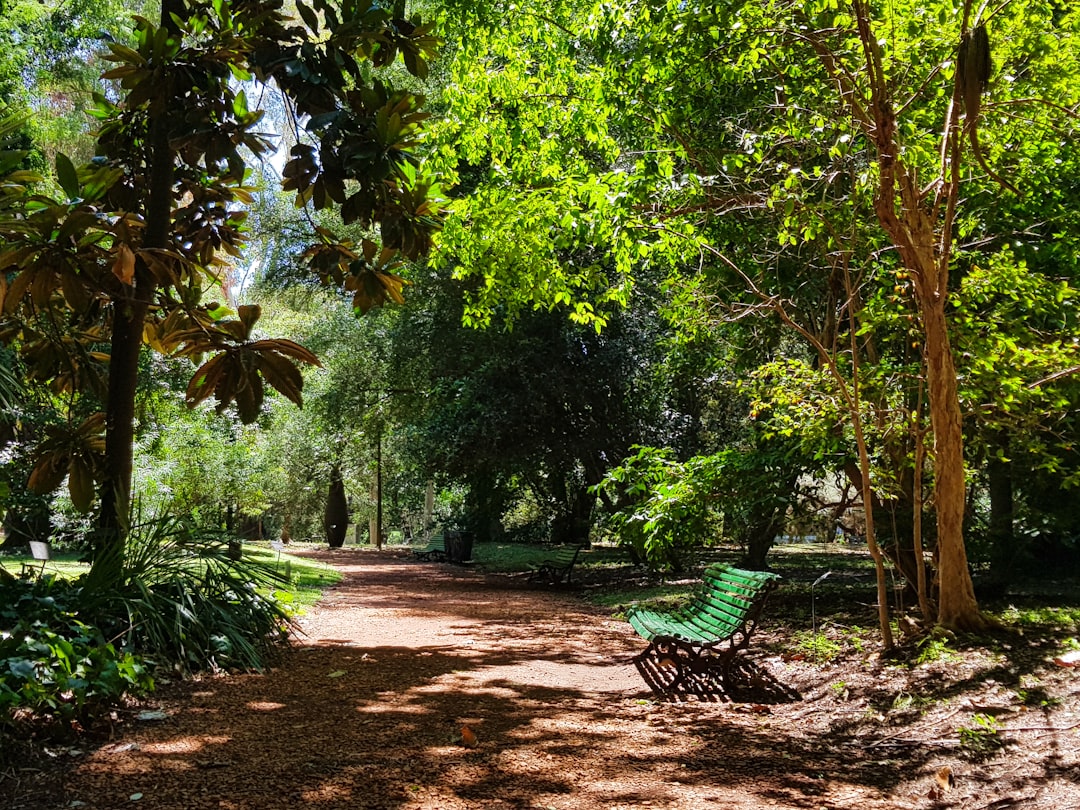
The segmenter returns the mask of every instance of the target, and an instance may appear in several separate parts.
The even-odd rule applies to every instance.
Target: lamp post
[[[376,471],[376,548],[381,551],[383,543],[383,539],[382,522],[383,518],[382,499],[382,454],[381,450],[382,442],[382,428],[380,424],[377,434]]]

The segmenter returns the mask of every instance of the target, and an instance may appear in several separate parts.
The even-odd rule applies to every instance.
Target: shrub
[[[117,581],[95,582],[90,574],[91,597],[99,614],[109,617],[108,634],[123,639],[124,646],[153,660],[155,664],[180,670],[231,669],[261,670],[278,645],[287,641],[292,622],[289,606],[275,597],[275,588],[288,584],[284,575],[262,562],[246,557],[234,560],[229,553],[230,538],[227,534],[197,529],[178,517],[161,517],[132,527]]]
[[[129,651],[119,650],[105,639],[100,630],[78,618],[80,603],[84,595],[81,587],[63,580],[47,577],[32,581],[9,577],[0,582],[0,725],[6,725],[9,730],[21,720],[31,718],[54,722],[59,729],[69,728],[72,722],[90,720],[117,702],[127,693],[140,693],[152,689],[153,681],[143,663]]]
[[[288,605],[274,595],[274,587],[285,583],[285,576],[264,563],[247,558],[229,559],[229,537],[219,533],[198,533],[178,518],[161,518],[133,527],[121,565],[98,568],[118,572],[106,578],[92,571],[74,582],[50,576],[33,580],[16,578],[0,570],[0,736],[31,720],[51,722],[53,731],[69,730],[74,722],[92,719],[127,696],[152,689],[151,668],[164,666],[184,671],[225,668],[260,670],[278,644],[287,641],[292,622]]]

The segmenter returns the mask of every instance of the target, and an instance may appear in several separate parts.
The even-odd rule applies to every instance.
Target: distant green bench
[[[581,546],[565,546],[557,549],[550,558],[529,566],[531,570],[527,581],[551,585],[570,584],[572,572],[581,550]]]
[[[650,642],[649,647],[633,659],[640,673],[655,691],[670,693],[692,675],[718,675],[725,690],[730,687],[732,670],[737,654],[747,647],[769,594],[778,584],[779,578],[776,574],[743,570],[715,563],[706,569],[701,582],[687,607],[673,611],[658,611],[643,607],[632,608],[626,616],[637,633]]]
[[[445,539],[443,534],[438,534],[431,537],[428,543],[424,548],[418,549],[414,549],[414,554],[418,559],[428,561],[445,561],[447,557],[447,553],[445,545]]]

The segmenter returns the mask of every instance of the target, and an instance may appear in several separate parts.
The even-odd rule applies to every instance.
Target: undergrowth
[[[221,533],[203,531],[176,517],[162,517],[134,525],[119,564],[105,579],[83,569],[75,576],[30,573],[19,577],[0,567],[0,736],[22,733],[65,735],[80,724],[90,723],[128,696],[144,694],[153,688],[155,672],[184,673],[206,670],[262,670],[290,634],[296,612],[316,600],[322,588],[341,576],[327,567],[260,552],[231,556],[229,538]]]

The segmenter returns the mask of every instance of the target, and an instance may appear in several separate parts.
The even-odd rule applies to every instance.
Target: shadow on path
[[[630,628],[566,595],[526,590],[515,582],[438,564],[420,563],[370,553],[314,555],[341,568],[344,578],[304,622],[305,635],[266,676],[239,675],[175,684],[159,696],[169,717],[160,723],[126,723],[122,735],[80,760],[67,775],[61,807],[259,810],[305,807],[463,810],[467,808],[731,808],[853,808],[879,810],[914,806],[888,794],[930,762],[931,752],[911,752],[903,770],[884,771],[859,749],[845,749],[827,735],[800,730],[796,703],[656,702],[630,660],[642,644]],[[764,665],[749,664],[746,672],[787,701],[792,697]],[[468,749],[457,742],[462,724],[473,730],[480,744]]]

